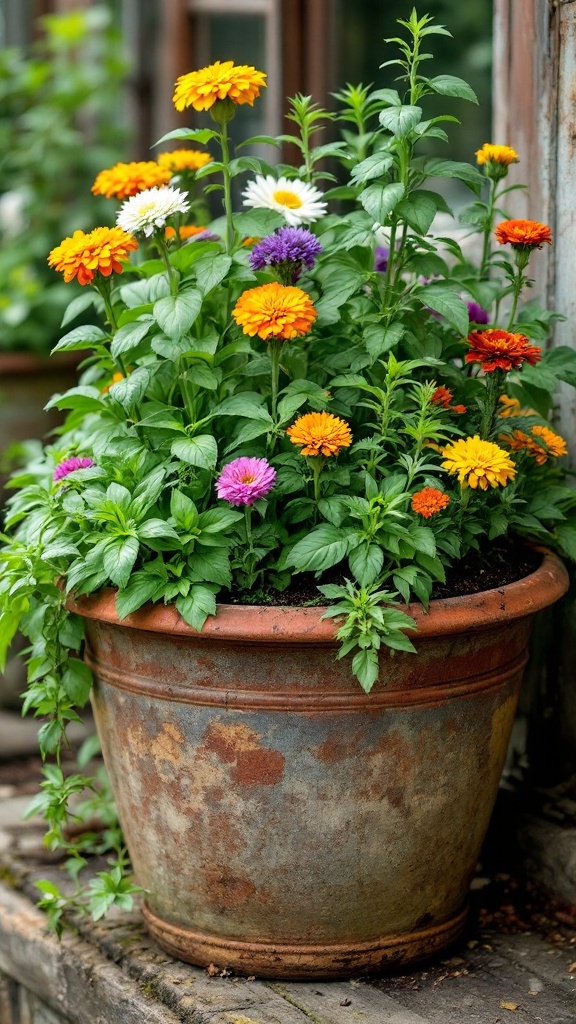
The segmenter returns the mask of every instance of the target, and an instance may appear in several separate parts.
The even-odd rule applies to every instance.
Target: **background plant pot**
[[[63,420],[63,413],[56,409],[45,411],[44,407],[55,392],[62,392],[77,383],[77,366],[81,357],[79,353],[60,353],[50,358],[22,352],[0,352],[0,524],[2,519],[1,508],[10,492],[4,489],[8,474],[3,468],[2,456],[13,445],[20,441],[43,438]],[[26,683],[26,671],[25,666],[18,654],[27,644],[21,635],[15,638],[5,673],[0,675],[0,707],[21,707],[20,695]]]
[[[111,590],[70,604],[87,619],[87,659],[96,674],[93,704],[104,753],[138,881],[147,891],[144,915],[152,935],[171,954],[199,965],[213,963],[260,976],[296,978],[354,976],[422,960],[449,945],[463,929],[469,885],[494,802],[517,700],[534,612],[558,600],[567,587],[567,572],[555,556],[547,553],[540,569],[522,581],[477,595],[433,602],[428,615],[415,606],[417,655],[382,653],[381,683],[367,696],[352,677],[346,661],[335,661],[334,623],[321,620],[322,609],[222,606],[199,635],[184,624],[173,608],[148,607],[118,623]]]

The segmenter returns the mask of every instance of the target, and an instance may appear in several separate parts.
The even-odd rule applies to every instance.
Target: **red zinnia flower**
[[[534,365],[541,359],[541,351],[539,347],[531,345],[528,339],[524,335],[512,333],[501,329],[488,329],[484,331],[472,331],[467,339],[471,350],[465,355],[465,363],[479,362],[485,372],[492,372],[499,369],[508,372],[514,369],[520,369],[525,362]]]

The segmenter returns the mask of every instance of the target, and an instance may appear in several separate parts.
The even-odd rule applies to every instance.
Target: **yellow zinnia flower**
[[[476,153],[477,163],[482,166],[488,163],[496,163],[508,166],[512,163],[520,162],[518,155],[512,147],[504,145],[500,145],[485,143]]]
[[[252,336],[256,335],[265,340],[272,338],[290,339],[307,334],[318,315],[307,293],[298,287],[281,285],[275,281],[246,291],[240,296],[232,313],[234,320],[242,329],[243,333]]]
[[[173,173],[167,168],[154,161],[137,161],[128,163],[118,163],[114,167],[101,171],[97,176],[91,190],[96,195],[103,195],[109,198],[115,197],[121,200],[128,198],[146,189],[167,184]]]
[[[129,251],[138,249],[138,244],[132,236],[118,227],[99,227],[87,234],[80,230],[76,231],[73,236],[65,239],[49,253],[48,264],[56,270],[62,272],[67,283],[76,278],[80,285],[90,284],[97,273],[108,278],[113,272],[121,273],[123,269],[122,262],[127,260]]]
[[[300,417],[286,431],[292,443],[301,446],[301,454],[309,456],[325,455],[326,456],[337,455],[341,448],[350,446],[352,442],[352,435],[348,423],[340,418],[324,411],[306,414]]]
[[[190,149],[180,149],[175,151],[161,153],[158,157],[158,164],[163,168],[169,170],[172,175],[184,170],[197,170],[213,160],[212,156],[208,153],[202,151]]]
[[[490,487],[505,486],[516,474],[515,466],[507,453],[493,442],[482,440],[478,434],[473,437],[460,439],[444,448],[442,452],[444,459],[441,466],[453,475],[457,475],[461,485],[486,490]]]
[[[177,79],[173,101],[177,110],[181,111],[190,106],[197,111],[207,111],[219,100],[229,99],[237,105],[248,104],[252,105],[255,98],[259,96],[261,87],[266,87],[266,74],[246,65],[237,66],[231,61],[222,62],[217,61],[208,67],[181,76]]]

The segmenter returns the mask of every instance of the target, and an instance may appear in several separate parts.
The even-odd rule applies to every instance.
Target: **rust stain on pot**
[[[248,879],[231,875],[229,869],[215,869],[206,872],[206,886],[215,905],[220,913],[224,913],[228,910],[248,905],[256,898],[256,885]],[[261,903],[261,895],[259,894],[258,898]]]
[[[231,781],[246,785],[274,785],[280,782],[284,775],[285,759],[281,752],[262,747],[260,743],[262,736],[244,724],[227,724],[220,722],[213,722],[208,728],[203,739],[206,749],[216,754],[224,763],[233,765],[230,775]]]
[[[178,727],[171,723],[164,723],[160,732],[150,743],[150,751],[155,759],[167,761],[176,766],[182,757],[182,750],[185,739],[184,735]]]

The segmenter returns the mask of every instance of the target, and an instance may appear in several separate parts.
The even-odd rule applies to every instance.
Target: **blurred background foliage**
[[[0,350],[20,350],[48,353],[57,336],[63,312],[71,297],[71,285],[63,284],[46,265],[47,252],[78,227],[85,230],[110,221],[111,212],[105,200],[96,201],[89,190],[99,170],[125,157],[131,136],[122,111],[122,85],[127,69],[120,33],[107,6],[102,4],[82,10],[40,18],[36,26],[39,36],[30,48],[10,47],[0,50]]]

